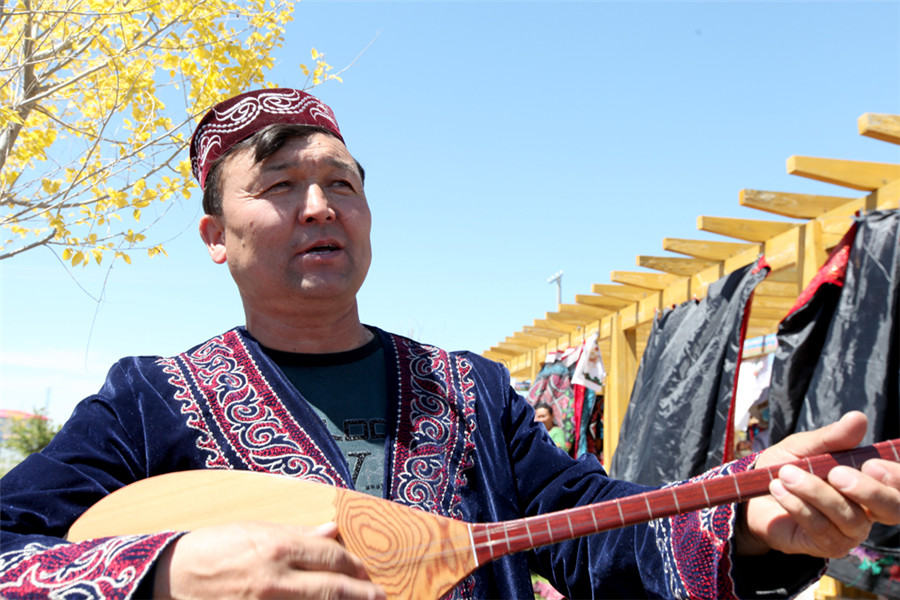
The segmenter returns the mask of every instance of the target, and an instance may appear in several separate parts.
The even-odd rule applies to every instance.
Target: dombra
[[[73,524],[66,539],[75,542],[106,536],[153,533],[167,530],[184,531],[245,520],[261,520],[312,527],[336,521],[342,543],[363,561],[371,579],[385,589],[389,598],[399,600],[437,600],[475,569],[501,556],[612,529],[764,495],[783,464],[684,484],[547,514],[496,523],[475,524],[446,518],[358,492],[281,476],[247,471],[211,470],[182,471],[148,478],[119,489],[96,503]],[[879,458],[900,462],[900,438],[839,453],[819,455],[791,463],[822,478],[834,467],[841,464],[858,468],[866,459]]]

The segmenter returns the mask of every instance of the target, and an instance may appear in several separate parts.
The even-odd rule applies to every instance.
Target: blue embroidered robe
[[[129,357],[116,363],[99,393],[82,401],[47,450],[31,456],[3,479],[0,596],[10,598],[70,594],[74,597],[128,598],[134,596],[157,556],[179,533],[113,537],[74,544],[62,541],[71,522],[101,497],[136,480],[163,473],[191,469],[242,469],[283,474],[346,487],[352,485],[348,465],[323,424],[246,330],[238,327],[173,358]],[[390,383],[384,488],[386,497],[416,508],[476,523],[508,520],[639,492],[639,486],[609,479],[593,456],[574,461],[555,447],[525,401],[512,390],[505,368],[471,353],[450,353],[375,329],[384,346]],[[735,507],[727,506],[591,536],[500,559],[476,571],[450,593],[455,598],[532,598],[529,568],[544,574],[567,597],[659,597],[734,598],[732,539]],[[747,461],[724,466],[722,472],[747,469]],[[809,573],[794,578],[807,582]]]

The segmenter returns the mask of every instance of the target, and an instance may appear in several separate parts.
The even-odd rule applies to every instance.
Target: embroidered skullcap
[[[279,123],[306,125],[322,127],[343,141],[337,122],[331,109],[317,98],[300,90],[281,88],[273,88],[247,92],[221,102],[208,111],[196,128],[190,144],[190,155],[193,174],[203,189],[210,166],[233,146],[269,125]]]

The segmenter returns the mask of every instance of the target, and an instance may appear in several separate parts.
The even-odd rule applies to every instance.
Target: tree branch
[[[42,239],[17,249],[4,253],[0,253],[0,260],[8,259],[21,253],[37,247],[46,245],[49,242],[55,237],[55,232],[51,232]]]

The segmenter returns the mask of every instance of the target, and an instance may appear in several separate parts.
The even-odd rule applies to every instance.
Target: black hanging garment
[[[808,431],[836,421],[849,410],[860,410],[869,416],[869,428],[863,444],[900,437],[900,321],[897,316],[900,306],[900,210],[871,212],[860,218],[807,289],[801,296],[797,307],[779,324],[778,345],[773,365],[770,399],[772,444],[796,431]]]
[[[860,217],[798,300],[794,310],[780,323],[770,391],[771,433],[773,443],[796,431],[810,430],[835,421],[850,410],[860,410],[869,417],[869,427],[862,444],[900,437],[900,306],[900,210],[871,212]],[[868,540],[844,559],[830,561],[827,574],[847,584],[887,597],[900,598],[900,527],[875,526]]]
[[[710,286],[706,297],[699,301],[690,301],[666,311],[655,323],[642,358],[611,466],[611,473],[614,477],[638,483],[656,486],[697,475],[730,458],[733,444],[733,407],[735,380],[740,359],[750,300],[754,289],[768,275],[769,269],[762,258],[757,263],[738,269]]]

